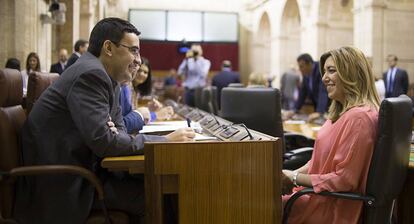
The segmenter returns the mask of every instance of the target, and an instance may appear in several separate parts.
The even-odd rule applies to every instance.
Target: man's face
[[[66,49],[61,49],[59,52],[59,61],[65,63],[68,59],[68,53]]]
[[[387,60],[389,67],[395,67],[397,63],[397,59],[396,61],[394,56],[389,56],[387,59]]]
[[[299,69],[303,76],[307,76],[307,75],[311,74],[312,70],[312,63],[307,63],[303,60],[299,60],[298,63],[298,65]]]
[[[113,50],[113,56],[111,61],[113,68],[113,74],[112,75],[115,80],[119,82],[131,81],[134,75],[138,70],[141,63],[141,59],[139,51],[140,47],[139,39],[137,35],[133,33],[124,33],[124,37],[116,44],[112,44]]]

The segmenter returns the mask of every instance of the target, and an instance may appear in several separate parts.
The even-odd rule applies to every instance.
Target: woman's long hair
[[[28,76],[30,71],[30,66],[29,62],[30,58],[34,57],[37,61],[37,65],[35,69],[32,71],[36,71],[40,72],[41,70],[40,59],[37,53],[33,52],[32,52],[27,56],[26,63],[26,69]]]
[[[380,101],[379,96],[375,87],[375,79],[370,65],[366,57],[359,49],[352,47],[341,47],[341,48],[328,51],[321,56],[320,61],[320,68],[322,76],[325,72],[324,69],[324,65],[327,59],[331,56],[336,67],[339,79],[343,84],[345,95],[345,100],[343,105],[339,102],[333,99],[329,109],[329,113],[328,117],[334,122],[346,111],[356,106],[369,105],[378,110],[380,105]]]
[[[133,89],[142,96],[150,95],[152,90],[152,82],[151,67],[147,58],[142,57],[141,60],[142,60],[142,64],[146,65],[148,68],[148,74],[147,78],[144,82],[140,84],[135,86],[134,84]]]

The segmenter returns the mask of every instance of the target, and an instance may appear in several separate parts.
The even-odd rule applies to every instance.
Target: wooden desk
[[[143,156],[134,156],[115,158],[107,158],[102,161],[102,167],[114,170],[125,170],[132,173],[140,172],[143,164],[145,169],[146,223],[151,224],[163,224],[163,194],[178,192],[179,224],[186,224],[234,223],[249,224],[257,223],[266,224],[280,223],[282,215],[281,200],[277,195],[281,195],[280,171],[282,166],[281,155],[281,145],[279,139],[270,141],[216,142],[157,143],[149,143],[145,145],[145,164]]]
[[[112,157],[104,158],[102,162],[101,163],[102,168],[106,168],[111,171],[126,171],[130,173],[131,174],[143,174],[145,170],[145,159],[144,155],[139,155],[135,156],[130,156],[116,157]]]

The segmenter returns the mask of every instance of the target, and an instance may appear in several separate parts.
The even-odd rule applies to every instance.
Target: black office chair
[[[311,158],[313,145],[314,141],[304,136],[284,133],[281,115],[281,101],[280,92],[278,89],[270,88],[237,88],[227,87],[222,89],[221,98],[221,117],[235,123],[243,123],[249,128],[272,136],[281,138],[284,151],[286,152],[284,155],[284,169],[295,169],[302,166]],[[305,144],[299,147],[308,147],[299,149],[295,148],[286,148],[285,142],[286,138],[290,140],[287,142],[301,142]]]
[[[205,87],[202,89],[201,98],[200,109],[210,113],[217,114],[217,107],[215,106],[217,101],[214,101],[214,90],[217,94],[217,87],[211,86],[207,86],[209,87]]]
[[[320,195],[352,200],[359,200],[364,202],[363,223],[368,224],[372,224],[391,223],[392,212],[394,203],[401,191],[406,178],[409,161],[411,134],[411,106],[412,104],[411,99],[404,95],[399,97],[395,98],[388,98],[383,101],[379,113],[378,135],[371,161],[367,181],[366,194],[362,195],[350,192],[321,192]],[[287,202],[284,210],[283,223],[287,223],[290,211],[296,199],[305,194],[315,194],[312,188],[306,188],[293,195]]]

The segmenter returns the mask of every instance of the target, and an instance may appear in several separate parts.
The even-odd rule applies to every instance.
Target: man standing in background
[[[185,103],[190,106],[195,107],[195,89],[205,87],[208,73],[211,65],[210,61],[202,56],[202,50],[201,45],[197,44],[193,44],[190,49],[186,54],[186,58],[183,60],[178,69],[178,75],[184,75],[185,79],[183,85],[185,89]]]
[[[386,98],[391,97],[397,97],[402,94],[407,94],[409,82],[407,72],[404,70],[396,67],[398,60],[397,56],[395,55],[390,55],[387,57],[387,61],[389,65],[389,69],[383,74],[383,78],[385,85],[386,92],[385,96]]]
[[[226,87],[231,83],[240,83],[240,74],[237,72],[232,71],[232,66],[230,61],[225,59],[222,63],[222,71],[217,74],[213,77],[212,84],[212,86],[216,86],[217,88],[217,94],[218,100],[217,98],[218,105],[220,108],[221,92],[222,88]]]
[[[76,62],[82,54],[83,54],[87,51],[89,44],[89,42],[85,40],[81,39],[80,39],[75,43],[74,48],[75,52],[73,52],[66,65],[66,69],[67,68]]]
[[[291,65],[291,68],[282,75],[280,86],[281,86],[282,102],[282,108],[286,110],[293,110],[295,105],[295,102],[297,98],[300,84],[300,77],[295,67]]]
[[[50,69],[50,73],[59,73],[57,74],[61,75],[65,69],[67,61],[68,61],[68,53],[66,49],[62,48],[63,49],[60,49],[58,57],[59,57],[59,59],[57,63],[51,65]]]

